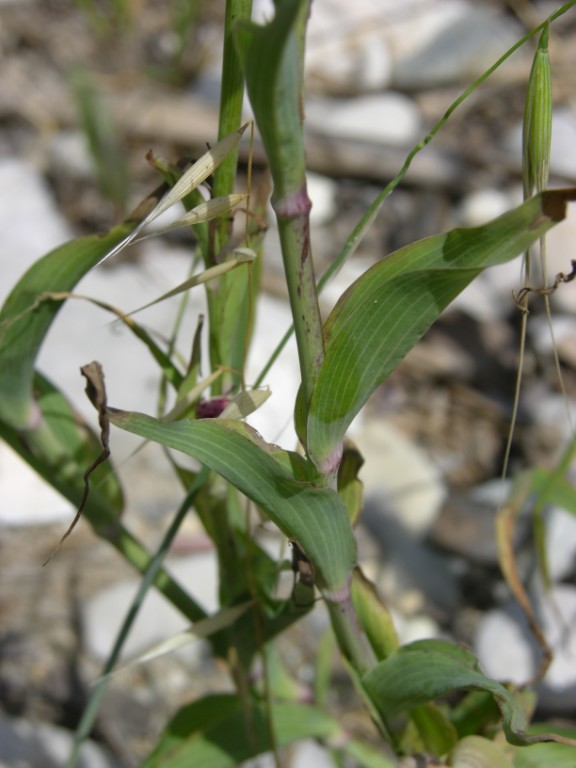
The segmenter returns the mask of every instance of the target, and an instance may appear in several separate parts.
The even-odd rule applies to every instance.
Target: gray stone
[[[389,93],[362,96],[345,100],[315,99],[308,102],[306,109],[307,127],[324,135],[353,140],[407,146],[417,141],[421,131],[420,114],[415,102],[405,94]]]
[[[425,535],[438,515],[446,494],[446,489],[439,471],[425,452],[383,419],[370,419],[360,423],[359,427],[354,431],[354,439],[364,458],[365,462],[359,475],[364,483],[366,498],[374,500],[380,499],[383,505],[408,530],[420,537]]]
[[[487,188],[470,193],[466,196],[460,205],[458,213],[458,217],[464,226],[473,227],[480,226],[501,215],[521,202],[521,194],[519,190],[514,190],[507,192],[497,189]]]
[[[2,236],[0,255],[2,278],[0,285],[0,301],[3,301],[16,282],[34,261],[48,251],[71,237],[71,230],[55,206],[48,189],[41,176],[31,165],[23,161],[14,159],[2,159],[0,163],[0,229]]]
[[[440,9],[437,4],[432,4],[420,15],[419,24],[424,27],[426,20],[433,33],[414,50],[394,62],[392,73],[392,86],[401,89],[419,89],[436,87],[471,80],[477,77],[495,61],[509,47],[521,36],[522,30],[503,15],[496,15],[489,8],[462,4],[446,3],[441,25],[438,21],[434,27],[430,22]]]
[[[293,412],[296,396],[300,382],[297,349],[293,334],[281,355],[274,364],[266,378],[264,384],[270,388],[272,394],[262,407],[246,420],[257,429],[265,439],[293,450],[297,441],[293,423]],[[253,381],[262,369],[292,321],[288,302],[265,295],[261,295],[257,309],[255,332],[248,363],[247,374],[247,382]]]
[[[4,443],[0,443],[0,524],[13,526],[47,524],[71,519],[74,512],[73,506],[54,490],[15,453]]]
[[[567,578],[574,573],[576,565],[576,518],[573,513],[559,507],[555,507],[546,512],[546,547],[550,579],[557,582]]]
[[[73,734],[61,728],[42,723],[10,718],[0,714],[0,768],[61,768],[70,755],[73,743]],[[82,747],[76,768],[114,768],[118,765],[103,749],[90,741],[86,741]]]
[[[431,607],[449,617],[456,611],[460,601],[460,590],[456,579],[445,559],[432,550],[403,525],[402,520],[379,503],[368,497],[361,518],[361,524],[370,534],[380,551],[379,556],[368,561],[369,573],[387,600],[391,600],[403,613],[411,615],[420,614]]]
[[[99,661],[104,661],[109,655],[120,627],[141,582],[135,579],[117,584],[102,591],[82,607],[84,635],[88,652]],[[122,659],[133,658],[149,650],[154,646],[190,626],[184,617],[154,589],[150,588],[123,649]],[[216,562],[213,552],[166,561],[167,568],[174,576],[208,612],[213,613],[217,608],[217,583]],[[197,661],[202,651],[200,641],[194,641],[190,645],[183,647],[180,652],[191,662]]]
[[[536,685],[539,709],[544,712],[556,714],[567,714],[573,712],[576,699],[576,666],[574,662],[576,651],[576,587],[569,585],[555,585],[549,593],[537,593],[533,601],[538,621],[554,653],[554,659],[543,681]],[[500,608],[489,612],[481,621],[475,641],[475,649],[483,669],[489,677],[518,684],[524,684],[533,678],[538,671],[542,655],[541,649],[529,629],[526,619],[517,603],[511,602]]]

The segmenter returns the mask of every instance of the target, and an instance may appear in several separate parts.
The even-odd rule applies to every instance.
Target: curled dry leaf
[[[57,553],[66,539],[70,536],[80,518],[89,495],[89,479],[91,475],[110,455],[109,440],[110,425],[107,410],[107,400],[102,367],[99,362],[95,361],[80,368],[82,374],[86,379],[86,394],[98,412],[100,431],[100,438],[103,450],[83,475],[84,487],[83,495],[74,518],[55,549],[42,565],[46,565]]]

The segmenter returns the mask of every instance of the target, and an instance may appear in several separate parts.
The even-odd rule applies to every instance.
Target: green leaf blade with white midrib
[[[266,444],[245,424],[216,419],[202,420],[186,420],[173,423],[164,423],[143,414],[110,410],[110,422],[120,428],[192,456],[218,473],[260,507],[288,538],[297,540],[315,566],[320,587],[333,593],[346,588],[356,557],[355,540],[345,507],[334,491],[294,479],[266,448]]]
[[[342,296],[325,324],[326,355],[312,396],[307,423],[307,446],[310,454],[320,468],[331,462],[349,425],[370,396],[417,342],[449,303],[485,268],[506,262],[523,252],[564,216],[566,202],[575,198],[576,190],[547,191],[484,226],[471,229],[458,229],[411,244],[380,261],[360,277]]]

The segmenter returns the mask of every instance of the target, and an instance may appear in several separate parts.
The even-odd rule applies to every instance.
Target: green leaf
[[[142,763],[142,768],[189,768],[196,765],[205,768],[234,768],[250,758],[272,749],[268,717],[271,718],[277,747],[281,747],[306,738],[336,739],[341,730],[338,723],[316,708],[302,704],[288,703],[274,703],[268,708],[265,703],[245,701],[241,702],[237,696],[229,694],[207,696],[181,709],[168,725],[159,743],[150,756]]]
[[[383,753],[384,749],[382,746],[378,747],[373,746],[355,739],[349,739],[339,751],[350,757],[356,764],[362,768],[397,768],[398,764],[397,760],[386,757]]]
[[[547,23],[542,32],[534,58],[530,75],[525,105],[523,127],[523,182],[525,198],[530,196],[534,190],[542,191],[548,183],[552,132],[552,82],[551,67],[548,49],[549,27]]]
[[[39,411],[39,425],[24,434],[0,419],[0,437],[47,482],[77,507],[84,491],[83,474],[101,452],[100,442],[66,399],[47,379],[37,374],[34,381],[34,389]],[[148,567],[152,557],[135,536],[123,526],[120,515],[123,507],[123,497],[119,483],[109,466],[103,465],[93,472],[90,493],[86,501],[83,514],[97,534],[118,550],[125,560],[143,574]],[[205,613],[190,596],[166,571],[162,570],[155,579],[155,585],[166,598],[192,622],[205,618]]]
[[[376,590],[374,584],[365,577],[360,568],[355,568],[352,584],[352,598],[360,625],[365,633],[377,659],[381,661],[398,649],[399,643],[393,620],[387,608],[382,601]]]
[[[308,451],[318,466],[328,464],[335,453],[350,423],[374,391],[387,377],[451,301],[485,268],[506,262],[524,251],[565,216],[566,201],[576,199],[576,189],[547,191],[527,201],[517,208],[481,227],[455,230],[414,243],[386,257],[361,276],[342,296],[325,324],[326,355],[313,393],[308,415],[307,430]]]
[[[513,763],[515,768],[573,768],[576,764],[576,747],[572,745],[556,743],[542,743],[526,747],[517,750]],[[564,738],[576,739],[576,727],[559,727],[555,726],[554,731]],[[538,733],[551,726],[545,725],[531,726],[530,733]]]
[[[288,538],[297,540],[315,566],[319,587],[333,592],[345,588],[356,557],[355,541],[346,509],[337,494],[328,488],[319,488],[308,482],[296,480],[276,458],[278,454],[284,454],[284,462],[290,462],[290,454],[266,443],[252,429],[242,422],[226,421],[218,419],[186,420],[173,423],[164,423],[146,415],[109,409],[110,422],[120,428],[192,456],[218,473],[255,503],[280,529]]]
[[[248,249],[242,249],[242,252],[235,253],[231,259],[209,268],[188,278],[177,286],[148,303],[137,308],[129,313],[130,316],[149,308],[168,299],[187,291],[195,287],[219,278],[242,265],[252,262],[256,258],[256,254],[252,252],[248,253]],[[151,237],[159,233],[154,232]]]
[[[275,16],[271,23],[263,27],[250,23],[240,23],[234,32],[240,60],[244,70],[249,98],[266,152],[274,184],[274,199],[283,199],[300,189],[305,171],[305,157],[301,124],[301,110],[299,84],[301,53],[299,49],[297,26],[303,12],[307,14],[307,3],[302,0],[284,0],[276,6]]]
[[[418,641],[402,647],[363,676],[363,682],[376,707],[384,718],[413,709],[449,692],[464,689],[483,690],[489,692],[497,702],[504,720],[503,725],[508,741],[517,745],[533,743],[536,739],[526,734],[527,720],[517,698],[501,684],[484,676],[480,669],[475,656],[459,646],[439,640]]]
[[[252,603],[246,602],[227,608],[223,608],[205,619],[200,620],[191,626],[159,642],[128,663],[113,670],[108,676],[114,675],[134,665],[147,663],[172,652],[199,639],[207,638],[216,633],[230,626],[249,609]]]
[[[352,442],[347,440],[345,443],[342,459],[338,470],[337,485],[338,493],[347,508],[349,516],[353,526],[355,526],[363,508],[363,482],[359,479],[358,474],[364,462],[364,460],[358,449]]]
[[[457,741],[457,735],[455,729],[440,708],[431,703],[426,703],[410,711],[410,722],[401,742],[404,743],[418,744],[418,748],[411,751],[424,752],[428,754],[445,755],[454,747]]]
[[[84,485],[83,477],[86,470],[102,452],[100,441],[65,397],[45,378],[38,374],[34,380],[34,392],[38,409],[37,425],[23,434],[0,418],[0,437],[18,453],[40,476],[77,507],[83,495]],[[93,474],[92,487],[86,506],[86,514],[95,529],[115,528],[124,505],[122,489],[109,464],[97,468]]]
[[[189,196],[193,190],[208,178],[231,151],[235,149],[249,123],[245,123],[241,128],[224,138],[206,152],[189,168],[182,175],[158,202],[156,206],[141,219],[130,233],[120,242],[111,249],[100,259],[99,264],[115,256],[123,250],[141,234],[142,230],[175,204]],[[181,219],[191,225],[207,220],[210,216],[210,210],[214,211],[214,205],[218,213],[223,201],[200,203]],[[224,209],[228,204],[224,200]]]
[[[512,768],[512,764],[503,751],[501,747],[492,741],[483,737],[471,735],[466,737],[459,742],[452,755],[451,765],[455,768]],[[557,765],[553,763],[549,765]]]
[[[116,226],[103,236],[91,236],[67,243],[55,249],[33,264],[12,290],[0,312],[0,417],[13,427],[24,428],[34,423],[34,407],[32,389],[35,361],[41,345],[51,324],[62,305],[61,301],[39,300],[44,293],[70,291],[83,276],[94,267],[113,246],[124,239],[137,225],[140,217],[136,216]]]

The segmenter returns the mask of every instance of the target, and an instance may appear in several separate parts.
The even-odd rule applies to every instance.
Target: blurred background
[[[145,157],[150,149],[171,162],[199,156],[216,139],[224,0],[0,0],[0,298],[5,299],[14,283],[38,257],[70,238],[107,230],[159,184]],[[489,271],[463,294],[377,393],[352,432],[365,458],[366,509],[359,534],[362,563],[394,610],[403,641],[432,636],[451,637],[475,649],[488,675],[521,683],[535,672],[540,657],[499,573],[493,519],[509,485],[499,479],[513,404],[521,318],[511,293],[522,286],[520,262]],[[364,211],[457,96],[517,40],[559,5],[551,2],[442,0],[313,0],[307,56],[306,140],[313,205],[313,248],[319,273],[325,270]],[[53,562],[42,568],[74,512],[0,444],[0,766],[58,766],[138,581],[118,556],[81,523]],[[326,313],[345,287],[371,264],[402,245],[455,226],[476,226],[521,201],[521,131],[526,85],[535,44],[532,40],[469,97],[412,165],[356,253],[322,297]],[[111,683],[84,766],[136,766],[152,745],[171,711],[203,690],[228,690],[228,678],[196,645],[184,651],[120,673]],[[531,305],[519,420],[511,456],[510,477],[530,466],[552,467],[571,437],[576,391],[576,328],[574,284],[566,284],[552,296],[554,334],[567,394],[562,394],[554,366],[552,338],[541,301]],[[156,369],[128,335],[93,305],[69,301],[43,347],[39,365],[92,420],[78,368],[95,358],[104,365],[111,404],[153,413],[157,395]],[[575,721],[576,524],[573,511],[553,507],[545,516],[556,612],[538,586],[529,509],[519,517],[516,542],[519,567],[558,656],[545,683],[539,686],[539,715]],[[137,246],[89,275],[76,290],[130,311],[177,285],[187,275],[194,242],[186,231]],[[115,434],[112,445],[128,499],[126,521],[151,548],[159,541],[180,498],[161,453]],[[551,187],[576,184],[576,12],[571,11],[551,27],[550,44],[554,92]],[[250,375],[255,377],[290,322],[279,256],[271,221]],[[178,537],[169,566],[209,611],[218,605],[215,565],[205,537],[192,517]],[[273,396],[252,421],[266,438],[293,447],[290,407],[298,385],[296,353],[290,346],[267,380]],[[128,643],[127,656],[138,653],[183,627],[183,619],[152,594]],[[321,605],[283,641],[283,650],[303,686],[310,684],[317,634],[326,624]],[[576,239],[575,214],[549,235],[549,273],[569,272]],[[176,305],[168,301],[143,313],[143,323],[168,335]],[[358,703],[347,689],[336,703],[350,728],[367,729]],[[200,293],[188,304],[184,350],[204,304]],[[267,186],[263,155],[255,141],[253,186]],[[254,1],[254,18],[261,23],[273,15],[272,3]],[[241,177],[246,173],[248,143],[241,147]]]

